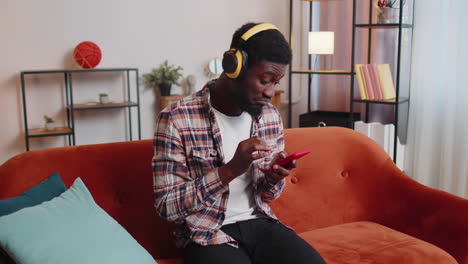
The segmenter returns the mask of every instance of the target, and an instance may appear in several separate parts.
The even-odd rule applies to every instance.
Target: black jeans
[[[189,244],[184,250],[184,264],[249,264],[253,263],[264,264],[324,264],[325,262],[319,254],[306,242],[290,229],[273,219],[259,218],[240,222],[224,226],[220,229],[235,239],[239,245],[239,249],[226,244],[206,246],[201,246],[194,243]]]

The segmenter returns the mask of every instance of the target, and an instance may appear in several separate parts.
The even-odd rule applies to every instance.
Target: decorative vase
[[[170,96],[171,92],[171,88],[172,84],[164,83],[160,83],[162,84],[159,84],[160,95],[163,96]]]
[[[398,23],[399,23],[399,9],[395,8],[391,8],[387,7],[388,8],[382,8],[381,12],[378,15],[378,24]]]
[[[194,92],[195,90],[196,81],[197,81],[195,76],[193,75],[188,75],[186,79],[186,85],[185,94],[190,94]]]
[[[45,128],[48,132],[49,131],[55,130],[55,123],[53,122],[49,122],[45,123]]]
[[[109,96],[101,96],[99,97],[100,101],[101,104],[105,104],[109,103]]]

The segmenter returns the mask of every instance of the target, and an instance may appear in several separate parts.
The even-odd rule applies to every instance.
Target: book
[[[359,132],[367,136],[377,142],[385,151],[390,157],[393,157],[394,141],[394,124],[384,124],[376,122],[367,123],[363,121],[355,121],[354,124],[354,130]]]
[[[382,124],[377,122],[373,122],[368,124],[370,128],[370,138],[371,138],[375,141],[387,152],[387,151],[385,148],[385,136],[386,138],[385,131],[385,126]]]
[[[362,63],[359,68],[359,73],[361,77],[363,85],[364,91],[363,91],[366,97],[366,100],[369,100],[369,95],[367,91],[367,86],[365,82],[364,76],[362,68]]]
[[[389,64],[378,64],[377,67],[380,82],[383,98],[384,100],[396,98],[395,89],[391,72]]]
[[[400,170],[404,171],[405,165],[405,152],[406,146],[402,144],[401,143],[398,137],[397,138],[397,155],[396,164],[400,169]]]
[[[359,132],[369,137],[370,135],[370,126],[366,123],[362,121],[356,121],[354,124],[354,130]]]
[[[373,82],[373,86],[378,99],[380,100],[384,99],[383,94],[381,88],[378,72],[377,67],[378,66],[374,63],[369,65],[370,72],[371,78]]]
[[[366,100],[368,99],[368,95],[367,94],[363,76],[362,71],[362,64],[355,64],[355,73],[358,84],[358,87],[360,92],[360,96],[362,100]]]
[[[376,99],[374,92],[374,88],[373,88],[368,67],[368,65],[367,64],[363,64],[362,67],[362,69],[364,77],[365,85],[366,83],[367,92],[369,100],[373,100]]]
[[[396,164],[402,171],[404,168],[405,150],[406,146],[402,144],[399,138],[397,136],[396,146],[394,141],[396,136],[395,128],[394,124],[382,124],[377,122],[367,123],[360,121],[356,121],[354,124],[354,130],[359,132],[367,136],[373,140],[382,147],[385,152],[389,155],[389,158],[394,159],[394,149],[397,148],[397,157]]]
[[[394,124],[386,124],[385,127],[385,149],[389,156],[393,158],[394,144],[394,131],[395,127]]]

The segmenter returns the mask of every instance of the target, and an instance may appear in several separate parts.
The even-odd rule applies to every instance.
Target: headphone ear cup
[[[235,49],[231,49],[227,51],[226,51],[223,56],[222,65],[223,69],[226,74],[232,74],[236,71],[238,63],[238,60],[235,54],[238,51]]]
[[[247,54],[245,51],[241,50],[234,49],[230,49],[230,50],[224,53],[222,63],[223,69],[227,77],[231,79],[237,79],[241,75],[244,70],[245,66],[245,61],[246,63],[245,57]]]

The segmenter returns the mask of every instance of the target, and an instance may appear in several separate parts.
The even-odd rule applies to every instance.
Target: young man
[[[284,76],[291,59],[291,51],[287,42],[279,30],[274,25],[247,23],[234,33],[230,50],[225,53],[223,59],[223,72],[219,79],[208,82],[203,89],[163,110],[159,116],[154,140],[155,154],[153,160],[155,206],[160,216],[169,221],[175,221],[178,227],[175,233],[177,244],[184,248],[184,263],[231,263],[235,264],[252,263],[325,263],[316,251],[292,230],[280,223],[267,204],[279,197],[285,185],[285,178],[295,166],[295,162],[285,167],[272,164],[285,157],[282,119],[277,109],[269,103],[274,94],[275,87]]]

